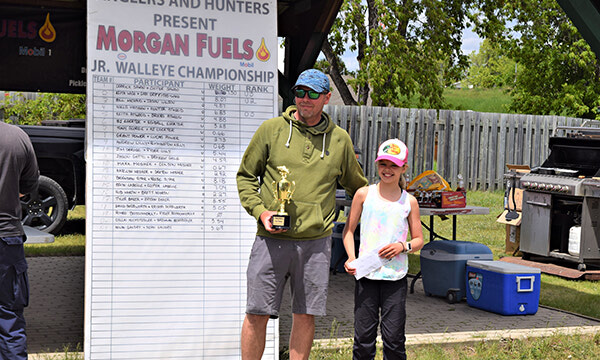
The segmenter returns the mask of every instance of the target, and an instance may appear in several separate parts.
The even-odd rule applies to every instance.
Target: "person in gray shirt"
[[[4,360],[27,360],[27,353],[25,323],[23,312],[29,301],[29,287],[27,275],[27,263],[25,258],[23,244],[27,240],[21,222],[21,215],[20,194],[28,194],[37,197],[39,173],[37,162],[32,144],[27,134],[16,126],[0,122],[0,358]]]

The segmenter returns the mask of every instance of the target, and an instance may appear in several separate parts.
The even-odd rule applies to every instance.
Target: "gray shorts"
[[[247,300],[246,313],[258,315],[268,315],[272,318],[278,318],[284,289],[288,277],[290,282],[292,305],[292,312],[296,314],[325,315],[331,254],[331,235],[321,239],[304,241],[283,240],[257,236],[252,248],[247,273]]]

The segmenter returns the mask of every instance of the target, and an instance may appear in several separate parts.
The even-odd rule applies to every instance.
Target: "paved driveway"
[[[499,336],[509,336],[516,333],[525,334],[541,334],[562,329],[567,330],[578,328],[600,332],[600,321],[556,310],[540,307],[536,315],[518,316],[503,316],[470,307],[464,301],[457,304],[449,304],[442,298],[424,296],[420,279],[416,284],[414,294],[407,295],[407,324],[406,331],[409,343],[437,341],[452,341],[486,337],[491,338],[495,333]],[[31,296],[30,304],[25,313],[27,323],[29,353],[52,352],[62,352],[65,346],[74,349],[79,345],[82,350],[83,338],[84,304],[84,257],[44,257],[28,258]],[[316,318],[316,339],[351,338],[353,333],[353,302],[354,278],[346,274],[331,275],[328,302],[328,316]],[[285,297],[281,312],[280,327],[280,346],[286,346],[291,324],[289,298]]]

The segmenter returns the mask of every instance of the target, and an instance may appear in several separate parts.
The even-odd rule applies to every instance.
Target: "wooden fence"
[[[467,190],[490,190],[503,189],[503,174],[507,172],[506,164],[528,165],[531,167],[540,166],[549,154],[548,143],[551,135],[565,135],[569,130],[563,127],[577,127],[582,125],[586,119],[551,116],[487,113],[463,111],[393,108],[362,106],[326,105],[325,110],[339,126],[347,130],[356,146],[361,152],[361,159],[366,175],[370,182],[377,181],[377,172],[373,164],[379,144],[387,139],[395,137],[404,141],[409,149],[409,165],[408,178],[412,179],[424,171],[434,169],[456,189],[458,181],[458,174],[462,174]],[[600,121],[587,121],[585,126],[600,128]]]

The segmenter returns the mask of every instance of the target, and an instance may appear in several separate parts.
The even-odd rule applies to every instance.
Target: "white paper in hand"
[[[350,266],[356,269],[355,277],[357,280],[367,275],[371,272],[378,269],[382,266],[388,263],[391,259],[382,258],[378,254],[378,250],[364,254],[360,254],[362,255],[348,264]]]

